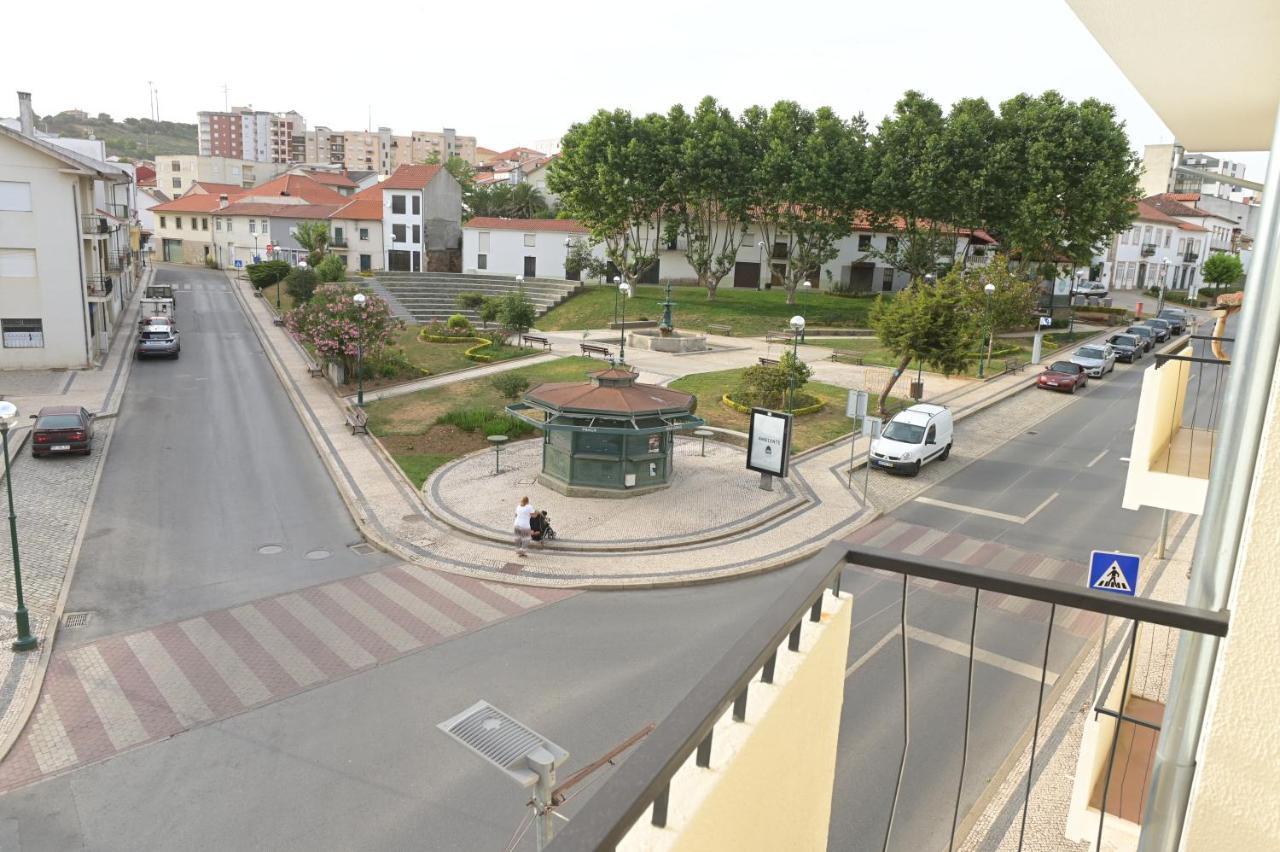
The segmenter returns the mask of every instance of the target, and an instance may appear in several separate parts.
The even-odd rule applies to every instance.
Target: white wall
[[[462,243],[463,272],[508,275],[524,274],[524,257],[535,257],[535,276],[546,278],[565,278],[565,265],[568,250],[564,244],[566,239],[585,239],[587,235],[568,231],[548,231],[528,232],[521,230],[464,228]],[[482,234],[488,234],[487,268],[481,269],[478,264],[478,257],[483,239]],[[593,255],[602,259],[604,255],[603,245],[593,247]],[[535,245],[531,247],[525,245],[526,233],[532,235]]]

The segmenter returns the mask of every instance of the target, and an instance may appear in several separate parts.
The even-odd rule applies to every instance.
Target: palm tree
[[[295,241],[308,252],[308,262],[314,267],[324,257],[329,241],[329,232],[327,223],[317,220],[307,220],[299,223],[294,232]]]
[[[549,212],[549,207],[545,199],[537,188],[528,183],[521,183],[516,185],[511,189],[509,202],[511,211],[510,215],[515,218],[541,218],[547,216]]]

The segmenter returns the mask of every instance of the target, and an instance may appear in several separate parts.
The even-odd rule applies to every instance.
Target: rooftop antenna
[[[372,126],[372,121],[371,116],[372,112],[371,103],[368,107],[368,112],[366,132],[371,132]]]
[[[222,87],[224,94],[224,112],[229,112],[229,88],[225,81]]]

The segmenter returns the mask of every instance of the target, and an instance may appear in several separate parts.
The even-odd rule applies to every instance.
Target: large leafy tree
[[[789,101],[779,101],[769,110],[756,106],[745,111],[742,121],[749,156],[755,165],[751,175],[751,215],[772,256],[774,246],[783,245],[788,263],[783,279],[789,305],[795,302],[796,288],[838,253],[837,242],[850,233],[857,208],[864,202],[867,145],[865,120],[859,115],[847,123],[825,106],[812,113]]]
[[[1021,269],[1013,268],[1004,255],[996,255],[983,267],[965,269],[951,279],[962,293],[968,311],[985,339],[988,360],[993,347],[995,334],[1002,331],[1024,327],[1032,322],[1033,312],[1039,303],[1041,292],[1039,281]],[[985,289],[989,285],[994,288],[988,297]]]
[[[718,286],[727,274],[733,270],[750,221],[748,202],[751,168],[742,129],[729,110],[719,105],[713,97],[705,97],[689,120],[688,131],[678,152],[674,188],[675,202],[669,214],[668,226],[671,236],[684,236],[686,260],[697,275],[699,284],[706,289],[708,300],[714,300]]]
[[[1036,97],[1024,93],[1002,103],[992,142],[988,148],[988,201],[985,217],[989,228],[1010,251],[1016,253],[1023,266],[1063,260],[1079,265],[1088,263],[1101,241],[1131,225],[1141,165],[1130,149],[1123,122],[1117,120],[1113,106],[1091,99],[1074,104],[1053,90]]]
[[[581,222],[590,231],[592,238],[604,244],[607,257],[629,282],[635,282],[657,259],[663,232],[663,220],[673,203],[677,157],[688,118],[678,106],[669,115],[651,114],[636,119],[627,110],[599,111],[588,122],[572,125],[563,138],[561,155],[553,161],[548,174],[548,187],[560,197],[562,213]]]
[[[914,360],[947,375],[963,371],[973,359],[974,346],[981,337],[982,328],[963,290],[961,270],[956,268],[934,283],[918,281],[891,299],[878,298],[870,311],[870,322],[880,341],[899,361],[880,394],[880,412],[887,415],[887,400],[897,381]]]
[[[376,361],[394,342],[396,332],[403,328],[403,322],[395,318],[385,300],[368,293],[362,306],[352,298],[358,290],[350,284],[326,284],[317,288],[311,300],[289,312],[285,317],[286,327],[314,349],[321,359],[342,364],[345,375],[352,376],[358,352],[363,348],[363,357],[368,361]]]
[[[1245,274],[1241,260],[1238,256],[1220,252],[1216,252],[1208,257],[1203,266],[1202,276],[1204,281],[1217,287],[1234,284],[1242,280]]]

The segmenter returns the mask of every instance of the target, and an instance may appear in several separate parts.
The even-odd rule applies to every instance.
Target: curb
[[[40,655],[27,697],[10,734],[0,739],[0,761],[4,760],[29,722],[43,689],[43,683],[58,635],[58,630],[75,575],[78,561],[111,444],[116,433],[113,429],[99,451],[100,459],[69,557],[58,598],[49,619],[46,635],[39,648]],[[120,397],[122,398],[132,371],[134,359],[122,351],[121,358],[127,363],[120,377]],[[131,298],[131,305],[122,318],[120,327],[131,320],[145,285],[141,281],[136,296]],[[116,419],[119,406],[114,413],[96,415],[101,419]],[[30,432],[20,440],[14,455],[20,450]]]

